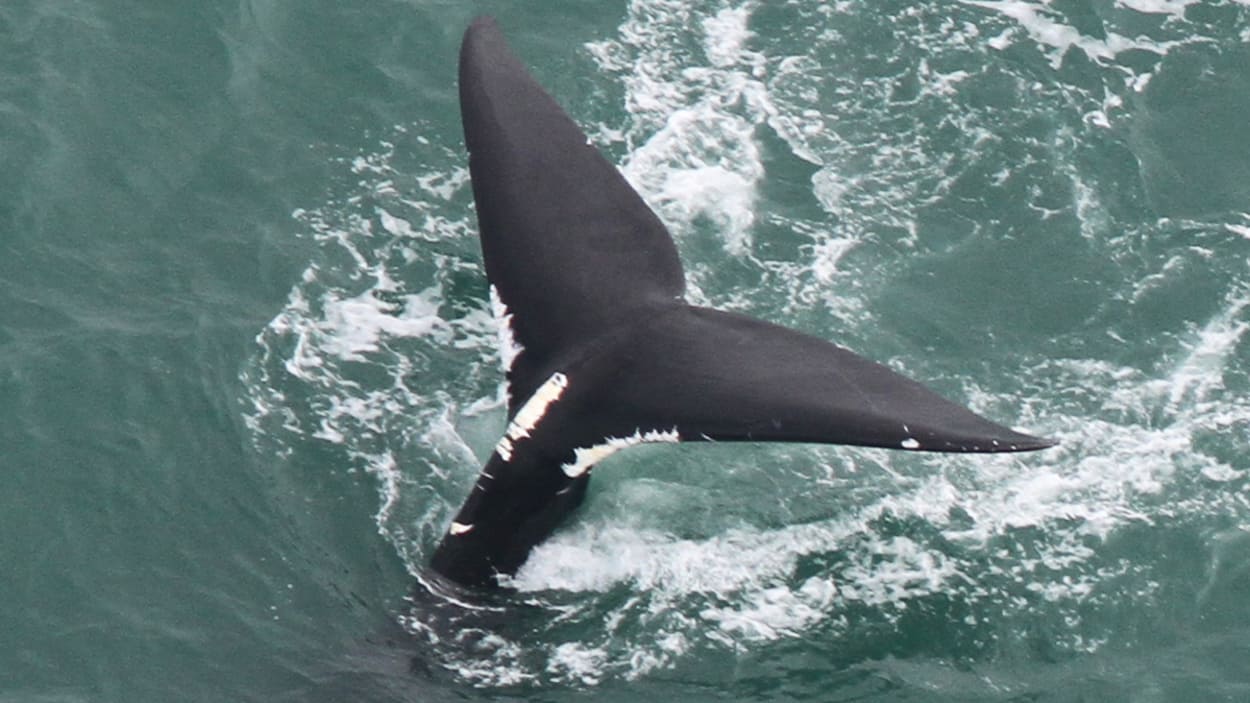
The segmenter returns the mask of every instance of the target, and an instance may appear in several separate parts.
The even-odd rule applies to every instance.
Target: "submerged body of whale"
[[[592,465],[618,449],[642,442],[713,441],[774,441],[830,443],[942,452],[1003,452],[1041,449],[1054,443],[991,422],[888,369],[823,340],[745,316],[689,305],[683,300],[684,276],[674,243],[660,220],[511,52],[492,19],[475,20],[464,35],[459,72],[461,110],[487,277],[506,338],[502,340],[509,392],[508,427],[433,556],[431,568],[453,581],[468,586],[496,585],[499,575],[513,574],[536,546],[583,500]]]

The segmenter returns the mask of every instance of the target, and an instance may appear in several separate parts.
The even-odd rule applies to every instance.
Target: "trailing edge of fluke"
[[[515,57],[493,19],[479,17],[465,32],[459,66],[460,103],[485,265],[496,315],[500,318],[509,392],[508,427],[432,558],[433,570],[466,586],[496,586],[499,576],[514,574],[529,554],[583,500],[592,465],[618,449],[645,442],[707,441],[814,442],[942,452],[1004,452],[1038,450],[1055,443],[998,425],[890,370],[821,339],[741,315],[689,305],[683,300],[684,276],[675,246],[664,225],[622,176]]]

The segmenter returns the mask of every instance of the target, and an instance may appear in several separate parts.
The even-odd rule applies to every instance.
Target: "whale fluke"
[[[829,443],[940,452],[1005,452],[1037,450],[1056,443],[1000,426],[882,366],[821,339],[746,316],[689,305],[683,300],[684,278],[676,248],[664,225],[623,177],[513,55],[493,19],[479,17],[466,31],[460,57],[460,101],[485,265],[495,308],[508,339],[503,340],[509,392],[508,427],[430,561],[435,572],[466,586],[490,586],[516,571],[529,554],[583,500],[592,466],[616,450],[644,442],[711,441],[776,441]]]

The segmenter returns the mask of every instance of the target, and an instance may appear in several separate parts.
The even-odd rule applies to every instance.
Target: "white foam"
[[[800,637],[805,630],[826,617],[832,608],[838,589],[830,579],[813,577],[808,579],[796,590],[782,585],[765,588],[747,603],[730,606],[709,607],[700,612],[701,617],[717,626],[726,634],[746,640],[771,640]]]
[[[460,679],[479,686],[502,687],[517,686],[534,680],[536,676],[521,664],[526,654],[524,645],[480,629],[462,631],[457,638],[462,642],[472,640],[472,656],[463,656],[444,663],[445,667],[455,673]]]
[[[664,533],[638,526],[596,523],[587,521],[560,533],[537,547],[526,564],[513,579],[512,585],[524,591],[539,591],[553,588],[574,591],[604,592],[622,583],[632,583],[640,589],[661,589],[666,597],[703,592],[729,595],[752,582],[768,579],[793,567],[794,549],[777,549],[799,530],[763,533],[747,530],[733,531],[704,540],[676,540]]]
[[[423,337],[445,324],[437,313],[442,290],[435,286],[415,294],[402,296],[402,302],[392,302],[379,297],[378,292],[393,292],[396,288],[383,272],[379,272],[380,281],[376,286],[350,298],[338,298],[335,293],[327,292],[322,299],[323,319],[316,323],[314,331],[320,338],[317,345],[321,350],[342,360],[365,361],[367,354],[378,351],[383,339],[395,337]]]
[[[1066,52],[1072,48],[1079,49],[1093,60],[1112,60],[1120,53],[1131,50],[1144,50],[1165,55],[1169,48],[1180,42],[1156,42],[1144,37],[1129,38],[1108,30],[1102,39],[1083,34],[1077,28],[1059,22],[1047,7],[1047,2],[1029,2],[1022,0],[1006,0],[995,2],[980,0],[959,0],[964,4],[976,6],[999,13],[1019,23],[1032,39],[1040,45],[1052,47],[1051,64],[1053,68],[1059,68]]]
[[[957,94],[959,89],[959,84],[972,76],[971,72],[964,70],[957,70],[946,72],[942,72],[932,68],[927,58],[922,59],[918,68],[918,72],[926,84],[923,94],[934,96],[953,96]]]
[[[1138,12],[1152,14],[1169,14],[1178,17],[1183,17],[1188,6],[1195,4],[1199,0],[1116,0],[1116,5],[1134,10]]]
[[[1208,400],[1214,391],[1223,387],[1223,371],[1228,365],[1230,355],[1239,344],[1250,326],[1250,322],[1238,319],[1250,304],[1250,292],[1240,291],[1229,298],[1221,312],[1205,324],[1193,342],[1189,352],[1173,370],[1168,381],[1168,400],[1174,410],[1183,402],[1198,403]]]
[[[838,266],[841,259],[859,243],[858,239],[850,238],[831,238],[814,245],[811,268],[816,280],[826,285],[833,282],[839,270]]]
[[[547,670],[558,681],[567,681],[583,685],[597,685],[602,678],[604,667],[608,660],[608,656],[604,648],[589,646],[576,642],[566,642],[556,646],[548,663]]]
[[[1250,240],[1250,226],[1227,223],[1224,226],[1227,231],[1237,234]]]
[[[418,235],[413,229],[411,223],[407,220],[393,215],[385,209],[378,207],[376,211],[380,219],[381,224],[384,230],[395,236],[410,237],[414,237]]]
[[[712,65],[721,68],[731,68],[742,60],[745,53],[745,43],[752,36],[747,26],[754,7],[754,2],[736,7],[728,6],[703,21],[705,51]]]
[[[768,118],[769,108],[762,102],[766,92],[757,78],[761,57],[745,47],[752,34],[746,27],[755,3],[727,6],[701,20],[690,16],[689,8],[633,2],[619,41],[601,42],[588,46],[603,68],[620,73],[626,88],[626,107],[635,122],[625,139],[642,143],[631,152],[622,172],[679,236],[699,217],[707,217],[722,235],[727,251],[740,257],[750,251],[758,181],[763,177],[762,159],[755,136],[756,125]],[[707,64],[695,63],[671,51],[673,33],[688,32],[691,25],[700,27]]]
[[[623,170],[633,185],[645,194],[649,202],[659,210],[670,227],[687,228],[700,216],[709,217],[723,236],[727,252],[736,255],[746,254],[750,247],[750,229],[754,223],[757,183],[763,175],[758,149],[753,140],[754,125],[740,118],[719,113],[704,103],[672,113],[666,125],[633,154]]]

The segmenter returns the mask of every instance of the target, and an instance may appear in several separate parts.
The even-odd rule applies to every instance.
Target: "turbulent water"
[[[602,700],[1247,701],[1250,688],[1250,3],[1183,0],[732,2],[661,0],[604,3],[264,2],[141,3],[136,0],[81,0],[0,5],[0,297],[0,559],[0,701],[337,700]],[[992,418],[1063,443],[1030,456],[944,456],[804,445],[703,445],[633,448],[600,465],[584,507],[514,577],[515,592],[487,603],[461,604],[425,587],[424,565],[505,425],[498,339],[484,277],[456,103],[455,58],[464,25],[479,12],[495,13],[518,53],[667,222],[684,260],[691,301],[781,322],[879,359]]]

